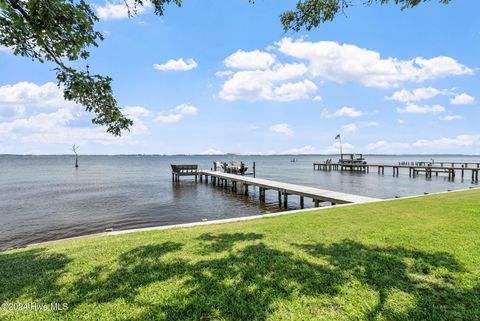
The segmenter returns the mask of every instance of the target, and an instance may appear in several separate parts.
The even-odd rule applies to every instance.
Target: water
[[[101,232],[108,228],[116,230],[237,217],[279,211],[277,195],[274,191],[267,192],[265,205],[258,202],[258,190],[251,192],[249,196],[238,195],[203,184],[195,184],[191,178],[183,178],[179,186],[171,182],[170,164],[197,164],[206,169],[212,168],[212,160],[230,160],[229,156],[79,156],[79,168],[75,169],[73,156],[5,156],[0,156],[0,250],[50,240]],[[449,182],[444,175],[427,179],[423,176],[409,179],[407,169],[400,170],[400,177],[393,177],[390,169],[385,169],[385,176],[378,175],[375,169],[368,174],[331,171],[313,171],[312,162],[333,157],[331,156],[295,156],[299,162],[290,162],[291,156],[237,156],[237,160],[244,160],[249,166],[256,162],[258,177],[311,186],[349,193],[380,198],[388,198],[473,187],[468,172],[463,181],[458,174],[454,182]],[[429,161],[433,156],[366,156],[369,163],[396,164],[400,161]],[[480,157],[466,156],[434,156],[436,161],[480,162]],[[289,209],[299,208],[298,197],[290,196]],[[311,207],[312,203],[307,199],[304,206]]]

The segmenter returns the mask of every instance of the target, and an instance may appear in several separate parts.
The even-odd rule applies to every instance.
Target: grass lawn
[[[0,253],[0,303],[68,303],[67,311],[0,311],[0,320],[241,320],[480,320],[480,189],[416,198],[322,210],[242,222],[73,240]]]

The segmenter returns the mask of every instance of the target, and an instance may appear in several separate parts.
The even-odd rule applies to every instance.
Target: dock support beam
[[[300,208],[303,209],[304,207],[304,197],[302,196],[300,196]]]
[[[288,206],[288,194],[285,192],[283,192],[283,207],[286,209]]]
[[[259,187],[259,198],[261,202],[265,202],[266,196],[265,197],[266,190],[265,188]]]

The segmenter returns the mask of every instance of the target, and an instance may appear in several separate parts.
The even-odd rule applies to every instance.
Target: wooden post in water
[[[78,157],[77,150],[80,148],[74,144],[72,147],[72,151],[74,152],[75,156],[75,167],[77,168],[79,167],[78,162]]]
[[[257,163],[253,162],[253,178],[257,177],[256,176],[256,164]]]

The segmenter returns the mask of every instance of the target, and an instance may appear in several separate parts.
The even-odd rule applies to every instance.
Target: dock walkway
[[[260,200],[265,202],[265,192],[268,190],[274,190],[278,192],[279,204],[283,200],[283,204],[285,208],[287,207],[288,195],[296,195],[300,197],[300,205],[303,209],[304,201],[304,197],[311,198],[318,208],[320,202],[331,202],[332,204],[365,203],[378,201],[379,199],[338,192],[294,184],[286,183],[270,180],[250,177],[207,170],[200,170],[198,173],[200,177],[200,183],[204,178],[207,183],[209,178],[212,184],[226,188],[230,187],[233,192],[243,188],[243,192],[248,196],[248,186],[258,187],[260,192]]]
[[[441,162],[441,166],[423,165],[399,165],[377,164],[353,164],[337,163],[315,162],[313,164],[313,170],[322,170],[327,171],[331,170],[350,171],[363,172],[368,173],[371,167],[373,168],[377,168],[378,174],[384,174],[386,168],[392,168],[393,176],[399,176],[399,169],[409,169],[409,177],[416,177],[420,172],[424,172],[427,178],[432,177],[433,172],[437,177],[439,173],[446,173],[449,180],[453,180],[456,175],[456,171],[460,172],[463,179],[465,175],[465,172],[470,171],[472,181],[478,182],[479,178],[480,166],[478,163],[444,163],[447,164],[452,164],[452,166],[442,166],[445,164]],[[473,164],[473,167],[468,167],[468,164]],[[455,164],[462,164],[462,166],[455,166]]]

